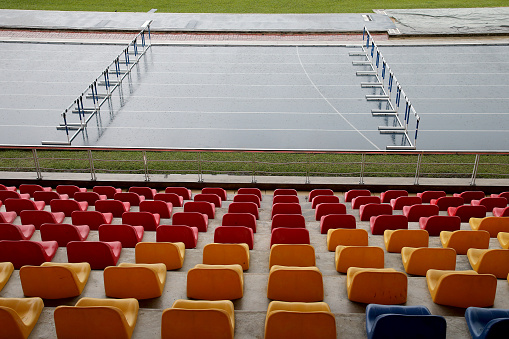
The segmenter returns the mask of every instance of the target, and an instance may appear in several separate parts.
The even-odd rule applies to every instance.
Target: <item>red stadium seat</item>
[[[66,194],[60,194],[54,191],[35,191],[34,194],[34,201],[44,201],[46,205],[50,204],[51,200],[56,199],[66,200],[70,197]]]
[[[219,207],[218,208],[222,207],[222,200],[220,196],[216,194],[209,193],[205,194],[204,193],[200,194],[196,194],[194,197],[194,201],[197,202],[206,202],[213,203],[215,207]]]
[[[258,196],[261,202],[262,200],[262,194],[259,188],[239,188],[237,192],[237,194],[241,195],[244,194],[254,194]]]
[[[249,213],[227,213],[223,215],[222,226],[243,226],[251,228],[253,231],[253,233],[256,233],[256,227],[257,225],[256,218],[253,214]]]
[[[113,214],[108,212],[104,213],[97,211],[75,211],[71,213],[72,221],[73,225],[88,225],[91,230],[98,230],[99,226],[103,224],[110,224],[113,219]]]
[[[296,195],[278,195],[273,197],[273,204],[280,203],[299,203],[299,197]]]
[[[208,215],[208,219],[214,219],[215,217],[215,204],[204,201],[199,201],[197,202],[193,201],[189,201],[191,202],[186,202],[184,205],[184,212],[197,212]]]
[[[33,184],[21,184],[19,188],[20,195],[21,194],[29,194],[31,198],[32,196],[33,198],[33,193],[36,191],[50,191],[53,189],[50,187],[42,187],[41,185]]]
[[[143,226],[146,231],[155,231],[158,226],[159,226],[160,222],[160,218],[159,214],[155,213],[145,212],[125,212],[122,216],[122,223],[134,226]]]
[[[85,241],[89,235],[90,229],[87,225],[82,225],[74,226],[76,225],[66,224],[45,223],[40,226],[41,239],[44,241],[56,241],[59,247],[65,247],[71,241]]]
[[[110,242],[92,241],[73,241],[68,243],[67,248],[67,252],[68,262],[75,263],[88,262],[92,269],[103,270],[108,266],[116,266],[121,253],[122,247],[121,243],[117,241]]]
[[[258,207],[255,203],[247,202],[232,202],[228,207],[228,213],[249,213],[254,215],[256,219],[259,219]]]
[[[114,186],[94,186],[93,188],[93,192],[95,192],[99,194],[100,195],[106,195],[108,199],[114,199],[114,195],[117,193],[121,193],[122,191],[121,189],[113,187]]]
[[[131,204],[128,202],[123,202],[119,200],[98,200],[100,201],[96,201],[95,208],[95,210],[104,213],[112,213],[115,218],[121,217],[123,213],[128,212],[130,209]]]
[[[328,214],[321,217],[320,222],[320,234],[327,234],[328,230],[331,229],[345,228],[350,229],[356,229],[356,221],[355,216],[348,214]]]
[[[345,205],[341,203],[322,203],[318,205],[317,206],[315,210],[315,220],[321,220],[321,217],[330,214],[346,214],[346,205]]]
[[[184,225],[160,225],[156,231],[156,242],[182,242],[185,244],[185,248],[188,249],[196,248],[198,239],[198,228]]]
[[[352,209],[358,209],[363,205],[370,203],[374,203],[378,204],[381,203],[380,197],[376,196],[360,196],[353,199],[352,199],[351,203]]]
[[[197,228],[199,232],[206,232],[208,227],[208,215],[197,212],[178,212],[173,214],[173,220],[172,225],[184,225]]]
[[[64,212],[57,212],[53,213],[48,211],[40,211],[22,211],[20,216],[22,224],[30,224],[34,225],[36,229],[40,229],[40,226],[45,223],[62,223],[65,217]]]
[[[461,222],[461,218],[457,216],[443,216],[435,215],[437,216],[423,217],[419,218],[419,225],[421,229],[428,231],[429,236],[439,236],[441,231],[453,231],[460,230]]]
[[[485,197],[485,193],[482,191],[465,191],[461,193],[454,193],[453,196],[456,197],[461,197],[464,199],[464,203],[466,204],[470,204],[471,202],[471,200],[479,200]]]
[[[286,228],[304,228],[306,227],[305,218],[303,215],[299,214],[276,214],[272,219],[271,230],[281,227]]]
[[[408,196],[402,196],[395,199],[391,199],[390,203],[394,211],[395,210],[402,210],[404,206],[410,206],[416,204],[422,204],[422,200],[420,197]]]
[[[261,204],[260,200],[258,196],[259,195],[251,194],[238,194],[234,196],[233,201],[234,202],[252,202],[258,205],[257,206],[259,209],[261,205]]]
[[[503,208],[507,207],[507,199],[503,197],[486,197],[479,200],[471,200],[471,205],[476,206],[482,205],[486,207],[488,212],[489,211],[493,211],[494,208]]]
[[[139,206],[140,202],[145,200],[145,197],[133,192],[120,192],[122,193],[117,193],[113,196],[115,200],[119,200],[125,202],[129,202],[131,206]]]
[[[374,235],[384,235],[385,230],[408,229],[408,220],[406,216],[402,215],[379,215],[377,216],[373,216],[369,219],[371,232]]]
[[[30,199],[30,195],[28,194],[19,194],[19,193],[15,191],[5,190],[0,190],[0,201],[5,204],[5,200],[10,198],[15,199]]]
[[[146,200],[141,202],[139,208],[140,212],[146,212],[155,213],[159,214],[160,218],[170,219],[171,217],[173,204],[159,200]]]
[[[370,204],[361,205],[359,210],[360,216],[360,220],[363,221],[369,221],[371,217],[375,216],[386,215],[392,215],[393,210],[390,204],[389,204],[368,203]]]
[[[0,223],[0,240],[30,240],[35,231],[35,225],[14,225],[10,223]]]
[[[272,230],[271,237],[271,242],[270,246],[277,244],[310,244],[309,231],[305,228],[276,228]]]
[[[20,212],[26,210],[43,210],[45,206],[45,205],[44,201],[33,201],[29,199],[12,199],[10,198],[5,200],[5,208],[7,212],[14,212],[18,215],[20,215]]]
[[[499,208],[495,207],[493,210],[493,215],[496,217],[509,217],[509,207],[503,208]]]
[[[215,187],[207,187],[203,188],[201,193],[204,194],[214,194],[218,195],[221,199],[223,201],[227,201],[227,192],[223,188]]]
[[[277,203],[272,206],[271,216],[271,220],[276,214],[302,214],[302,210],[300,204],[296,203]]]
[[[457,207],[451,207],[447,210],[448,216],[458,216],[461,218],[461,222],[469,222],[470,217],[481,218],[486,217],[487,210],[485,206],[462,205]]]
[[[329,189],[315,189],[311,191],[310,192],[308,196],[308,202],[312,202],[314,198],[314,197],[319,196],[325,196],[325,195],[329,196],[333,196],[334,194],[333,190]]]
[[[51,210],[53,213],[58,212],[62,212],[64,213],[66,217],[70,217],[73,211],[86,211],[88,208],[88,202],[84,201],[68,200],[60,200],[56,199],[58,200],[53,200],[50,202]]]
[[[14,266],[15,269],[19,269],[23,266],[27,265],[38,266],[47,261],[51,261],[55,255],[58,248],[58,245],[56,241],[41,241],[19,240],[14,241],[6,240],[0,240],[0,262],[11,262]]]
[[[12,223],[15,219],[17,216],[18,215],[14,212],[0,212],[0,223]]]
[[[149,187],[143,187],[134,186],[130,187],[128,192],[132,192],[136,193],[141,196],[144,196],[145,199],[153,200],[155,195],[157,194],[157,190]]]
[[[419,197],[422,199],[422,203],[431,203],[429,202],[433,199],[437,199],[441,197],[445,197],[446,196],[446,192],[444,191],[425,191],[421,193],[417,193],[417,197]]]
[[[409,222],[418,222],[421,217],[427,217],[439,214],[439,207],[435,205],[417,204],[416,205],[408,206],[403,207],[403,214],[407,217]]]
[[[297,196],[297,191],[294,189],[276,189],[273,194],[274,197],[280,195],[293,195]]]
[[[440,211],[446,211],[450,207],[455,207],[460,206],[464,204],[464,201],[462,197],[456,197],[444,196],[446,197],[441,197],[437,199],[432,199],[430,202],[431,205],[435,205],[438,206]]]
[[[507,199],[509,202],[509,191],[505,191],[507,192],[503,192],[499,194],[491,194],[491,197],[503,197]]]
[[[85,188],[81,188],[77,186],[73,185],[58,185],[56,188],[56,192],[60,194],[67,194],[69,198],[73,199],[76,192],[87,192],[87,189]]]
[[[320,195],[314,197],[312,203],[312,209],[315,209],[318,204],[325,203],[340,203],[340,200],[338,196],[330,195]]]
[[[17,188],[14,186],[6,186],[2,184],[0,184],[0,190],[15,191],[17,191]]]
[[[181,196],[174,193],[158,193],[154,196],[154,200],[162,201],[170,203],[172,203],[173,207],[182,207],[183,205],[183,200],[184,200]]]
[[[251,251],[253,249],[254,241],[254,237],[252,229],[247,227],[239,226],[220,226],[215,229],[214,236],[214,243],[224,243],[228,244],[237,243],[246,243]]]
[[[345,193],[345,202],[350,202],[355,198],[359,196],[370,196],[371,194],[372,193],[368,190],[364,189],[352,189],[354,190],[350,190]]]
[[[408,192],[405,190],[388,190],[384,192],[383,191],[380,195],[381,201],[383,203],[390,203],[392,199],[395,199],[399,197],[408,196]]]
[[[74,195],[74,200],[79,201],[84,201],[88,202],[89,206],[95,206],[96,201],[101,200],[106,200],[108,196],[104,195],[101,195],[95,192],[76,192]]]
[[[176,194],[180,196],[185,200],[191,200],[192,196],[192,194],[191,190],[184,187],[166,187],[165,192],[166,193],[172,193]]]
[[[138,242],[142,241],[144,233],[144,226],[135,226],[123,224],[105,224],[100,226],[99,227],[99,240],[103,242],[110,242],[117,241],[121,242],[123,248],[134,248]]]

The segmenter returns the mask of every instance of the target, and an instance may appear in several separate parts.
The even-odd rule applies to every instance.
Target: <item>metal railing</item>
[[[148,19],[141,27],[141,31],[132,39],[124,50],[120,53],[114,59],[105,69],[61,114],[63,121],[57,128],[57,130],[64,130],[66,133],[67,141],[42,141],[42,145],[70,145],[77,135],[84,130],[88,123],[93,117],[110,98],[113,92],[120,86],[125,78],[148,50],[151,46],[151,40],[150,25],[153,21]],[[68,112],[78,113],[79,122],[69,122]],[[86,99],[92,99],[93,107],[86,107]],[[107,93],[99,93],[97,87],[104,86]],[[116,80],[110,80],[110,74],[116,75]],[[70,135],[71,130],[75,130],[74,134]],[[148,39],[145,38],[145,33],[148,33]],[[141,43],[137,42],[141,39]],[[134,58],[130,57],[133,54]],[[124,64],[126,68],[123,69]],[[89,114],[87,118],[86,114]]]
[[[474,151],[454,152],[432,151],[327,151],[320,152],[292,151],[199,150],[144,148],[55,147],[43,146],[0,146],[0,171],[34,173],[35,178],[42,179],[44,174],[52,172],[77,173],[88,173],[92,181],[97,180],[98,173],[131,174],[142,174],[145,181],[150,181],[151,176],[178,174],[197,175],[197,182],[203,182],[205,174],[221,174],[249,176],[254,184],[259,176],[293,176],[302,177],[305,183],[311,183],[313,177],[358,177],[361,185],[366,177],[387,177],[414,178],[414,184],[418,186],[420,178],[460,178],[468,180],[471,186],[475,185],[477,177],[509,179],[509,152],[478,152]]]

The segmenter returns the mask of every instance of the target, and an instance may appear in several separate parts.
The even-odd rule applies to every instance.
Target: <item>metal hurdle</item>
[[[396,146],[390,145],[386,148],[390,150],[403,149],[416,149],[419,128],[420,118],[413,105],[400,84],[394,73],[383,56],[368,29],[364,26],[363,33],[363,39],[362,52],[358,53],[350,53],[350,55],[361,55],[366,57],[367,61],[354,61],[352,65],[370,65],[372,70],[368,71],[357,71],[357,75],[363,75],[376,76],[377,82],[365,82],[361,83],[361,87],[378,87],[382,89],[383,94],[377,95],[366,95],[366,100],[387,100],[387,109],[372,109],[373,116],[388,115],[392,115],[398,120],[400,127],[379,126],[380,133],[404,133],[410,145],[411,146]],[[413,115],[415,119],[415,132],[413,140],[409,134],[413,132],[409,130],[410,118]],[[399,115],[402,99],[403,99],[405,113],[402,122]]]
[[[153,20],[147,20],[141,27],[141,31],[131,40],[127,46],[105,69],[61,114],[63,121],[57,128],[57,130],[62,130],[66,132],[67,141],[42,141],[42,145],[70,145],[80,132],[84,131],[88,123],[100,110],[103,104],[109,100],[113,92],[119,87],[126,76],[128,76],[133,68],[151,47],[151,37],[150,26]],[[68,115],[69,112],[78,114],[79,122],[68,122],[69,118]],[[87,99],[92,99],[93,107],[85,107],[83,101]],[[106,93],[98,93],[97,86],[105,86]],[[115,75],[116,80],[110,80],[110,74]],[[125,64],[126,69],[120,69]],[[70,131],[76,131],[71,136]],[[134,59],[129,56],[134,54]],[[148,39],[144,35],[148,34]],[[141,39],[141,43],[137,42]]]

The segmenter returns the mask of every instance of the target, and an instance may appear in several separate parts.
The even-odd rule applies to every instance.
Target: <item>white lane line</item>
[[[296,46],[296,52],[300,62],[302,68],[310,82],[316,90],[320,95],[334,111],[336,111],[339,116],[346,122],[356,131],[367,141],[378,150],[380,150],[381,149],[368,138],[359,130],[347,119],[339,112],[336,108],[323,94],[320,90],[315,84],[307,72],[301,60],[301,58],[299,52],[299,48],[300,47]]]

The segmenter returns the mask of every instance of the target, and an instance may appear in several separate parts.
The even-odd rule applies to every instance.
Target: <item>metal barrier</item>
[[[379,111],[375,110],[371,113],[381,115],[394,114],[404,131],[410,144],[409,149],[415,149],[417,142],[419,128],[420,118],[410,100],[407,96],[398,80],[380,51],[370,32],[364,26],[363,35],[364,42],[363,49],[374,72],[372,75],[375,75],[381,88],[384,93],[381,97],[388,100],[388,110]],[[415,133],[412,143],[409,133],[410,117],[413,115],[415,119]],[[405,112],[402,124],[399,116],[400,107],[403,99]],[[387,149],[402,149],[402,146],[387,146]],[[394,132],[394,128],[386,128],[386,133]],[[365,86],[370,85],[367,82]]]
[[[82,132],[94,115],[99,112],[103,104],[110,99],[111,95],[121,84],[125,77],[129,75],[133,67],[138,63],[140,59],[148,50],[151,46],[151,40],[150,25],[153,20],[148,20],[141,26],[141,30],[131,41],[127,46],[105,69],[62,113],[63,123],[57,126],[57,130],[64,130],[66,133],[67,141],[42,141],[42,145],[70,145],[79,133]],[[69,122],[68,112],[78,113],[79,122]],[[93,107],[85,107],[86,99],[92,99]],[[97,87],[104,86],[107,93],[99,93]],[[116,79],[110,81],[110,74],[115,75]],[[71,130],[75,130],[75,134],[69,135]],[[147,40],[145,36],[146,32],[148,36]],[[129,57],[133,54],[134,58]],[[123,69],[124,64],[126,68]]]
[[[177,174],[197,175],[197,182],[204,182],[204,174],[221,174],[249,176],[254,184],[259,176],[293,176],[302,177],[305,183],[311,183],[313,177],[358,177],[361,185],[366,177],[385,177],[414,178],[414,184],[418,186],[420,178],[461,178],[469,180],[472,187],[480,174],[484,177],[509,179],[509,152],[483,152],[467,151],[463,152],[421,151],[339,151],[333,152],[281,151],[181,150],[146,148],[48,147],[14,146],[0,146],[0,171],[23,172],[34,173],[36,179],[43,179],[43,173],[57,172],[72,173],[70,172],[89,173],[92,181],[97,180],[97,173],[131,174],[136,173],[144,176],[144,181],[150,181],[151,176]]]

